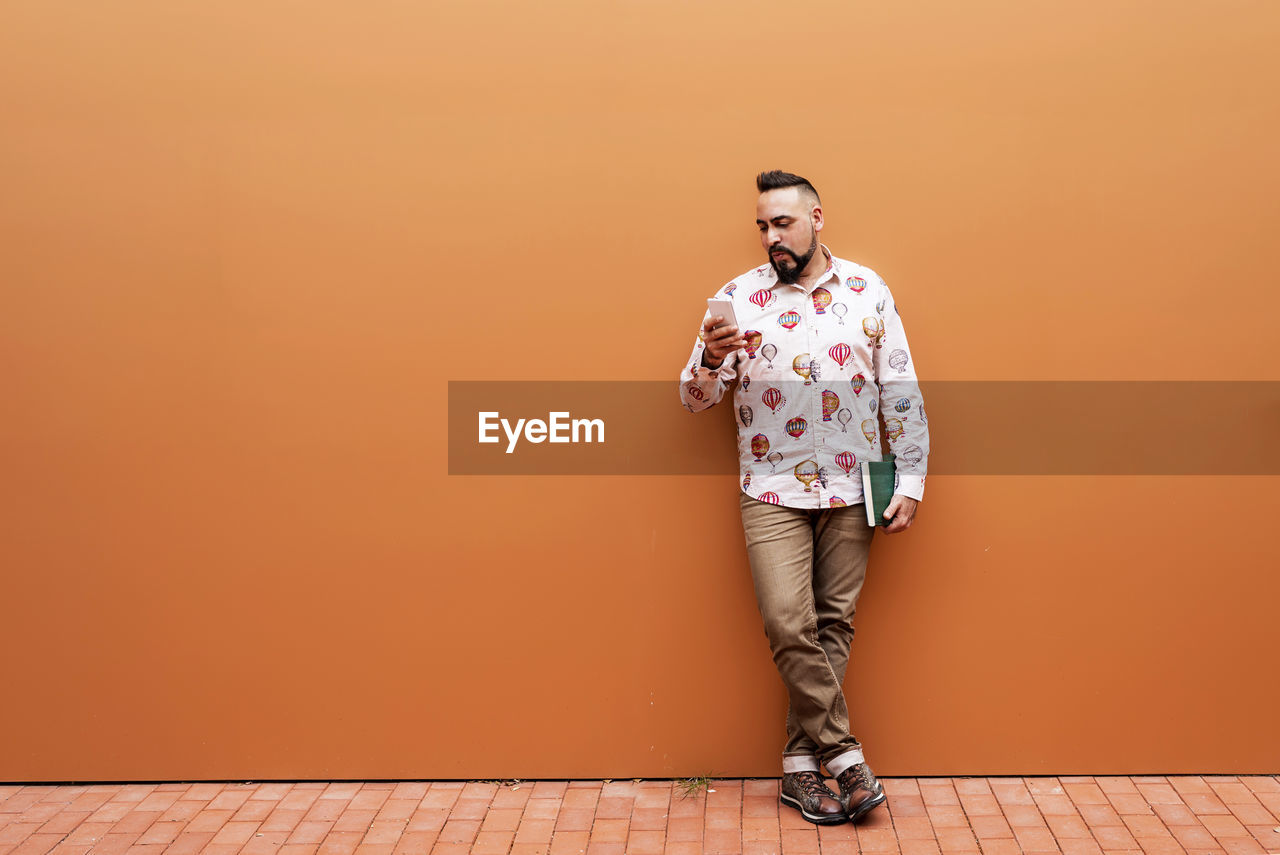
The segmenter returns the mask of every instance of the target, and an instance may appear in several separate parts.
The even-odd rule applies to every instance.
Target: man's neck
[[[806,291],[822,279],[833,262],[825,247],[819,247],[821,252],[815,254],[800,276],[797,283]]]

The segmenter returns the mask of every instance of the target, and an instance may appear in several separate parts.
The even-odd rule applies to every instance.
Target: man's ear
[[[811,211],[811,217],[815,231],[821,231],[823,224],[823,216],[821,206],[815,206]]]

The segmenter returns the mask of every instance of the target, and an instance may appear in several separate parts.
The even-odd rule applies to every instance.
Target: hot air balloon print
[[[783,455],[777,451],[773,451],[766,457],[766,461],[771,465],[771,472],[776,473],[776,467],[783,459]]]
[[[762,393],[762,402],[769,407],[771,411],[776,413],[777,409],[786,401],[780,390],[775,387],[770,387]]]
[[[890,417],[885,420],[886,435],[891,441],[895,441],[903,435],[904,429],[902,421],[896,418]]]
[[[818,467],[816,461],[810,459],[802,462],[794,467],[794,477],[804,485],[804,492],[812,492],[811,483],[818,478]]]
[[[908,463],[913,466],[917,465],[923,457],[923,453],[919,446],[913,444],[905,448],[898,452],[898,456]]]
[[[776,505],[780,503],[779,496],[775,493],[770,491],[759,494],[758,500],[764,502]]]
[[[802,417],[798,416],[791,419],[786,423],[785,430],[792,437],[798,439],[804,433],[808,426],[807,421]]]
[[[769,363],[769,367],[772,368],[772,359],[777,355],[777,348],[773,343],[763,345],[760,349],[760,353]]]
[[[739,415],[743,426],[748,427],[750,426],[753,420],[753,409],[748,405],[743,404],[739,408]]]
[[[855,455],[848,451],[843,451],[835,456],[834,462],[848,475],[857,463]]]
[[[811,293],[811,298],[816,314],[825,314],[826,308],[832,303],[832,296],[830,291],[822,287],[818,287]]]
[[[909,398],[903,397],[898,400],[894,405],[894,410],[899,413],[905,413],[911,409],[911,402]]]
[[[755,330],[748,330],[744,332],[745,343],[744,348],[747,352],[749,359],[754,359],[756,356],[756,352],[762,340],[762,333]]]
[[[744,391],[749,389],[751,382],[751,377],[744,375],[741,382],[742,388]]]
[[[924,424],[928,425],[928,420],[925,412],[925,408],[923,404],[920,404],[918,410],[920,419]]]
[[[760,289],[753,293],[749,298],[750,302],[762,309],[771,304],[776,298],[771,289]]]
[[[847,306],[842,302],[837,302],[831,306],[831,311],[837,318],[839,324],[843,325],[844,323],[843,318],[847,312]]]
[[[757,461],[758,462],[765,458],[770,448],[770,443],[766,435],[758,434],[751,439],[751,450]]]
[[[686,386],[686,391],[689,396],[695,400],[702,401],[705,396],[702,390],[694,383],[688,383]]]
[[[876,310],[878,314],[883,314],[885,305],[885,300],[881,299],[876,305]]]
[[[852,354],[852,348],[846,343],[838,343],[830,348],[828,352],[832,359],[842,368],[850,358]]]
[[[876,348],[881,348],[884,334],[883,320],[876,316],[868,316],[863,319],[862,326],[864,333],[871,341]]]
[[[842,428],[842,432],[847,432],[847,424],[851,421],[852,415],[851,411],[847,408],[841,408],[837,414],[837,419],[840,423]]]
[[[875,398],[871,398],[868,403],[870,411],[874,414],[877,409],[877,402]]]
[[[866,280],[861,277],[850,277],[846,279],[846,285],[852,289],[855,293],[862,293],[867,286]]]
[[[846,507],[847,505],[846,501],[839,497],[831,497],[829,500],[829,506],[832,508],[842,507]]]
[[[789,331],[793,329],[799,324],[801,317],[799,313],[793,310],[789,310],[778,316],[778,323],[783,327]]]
[[[866,382],[863,373],[857,373],[850,382],[856,397],[860,394]]]
[[[839,409],[839,397],[834,391],[828,390],[824,390],[821,397],[822,405],[822,420],[830,423],[832,415]]]
[[[874,445],[876,437],[876,423],[874,419],[864,419],[861,424],[861,429],[864,436],[870,444]]]
[[[795,357],[793,361],[793,371],[798,375],[804,379],[804,385],[807,386],[811,385],[810,374],[811,376],[810,359],[810,354],[804,353]]]
[[[732,296],[736,290],[738,284],[734,283],[730,283],[725,287],[724,292],[725,296]]]
[[[890,354],[888,362],[891,367],[895,369],[900,373],[904,371],[909,359],[905,350],[899,349],[895,349]]]

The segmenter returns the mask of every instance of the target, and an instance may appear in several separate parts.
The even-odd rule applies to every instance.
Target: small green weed
[[[712,775],[706,774],[687,778],[676,779],[675,784],[682,793],[681,798],[686,798],[706,792],[715,792],[713,785],[715,779]]]

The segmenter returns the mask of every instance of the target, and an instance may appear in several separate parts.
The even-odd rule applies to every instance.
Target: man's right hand
[[[713,369],[718,369],[728,354],[746,346],[746,339],[733,324],[715,328],[726,320],[723,316],[717,315],[707,319],[702,326],[702,336],[705,347],[702,359],[704,366]]]

